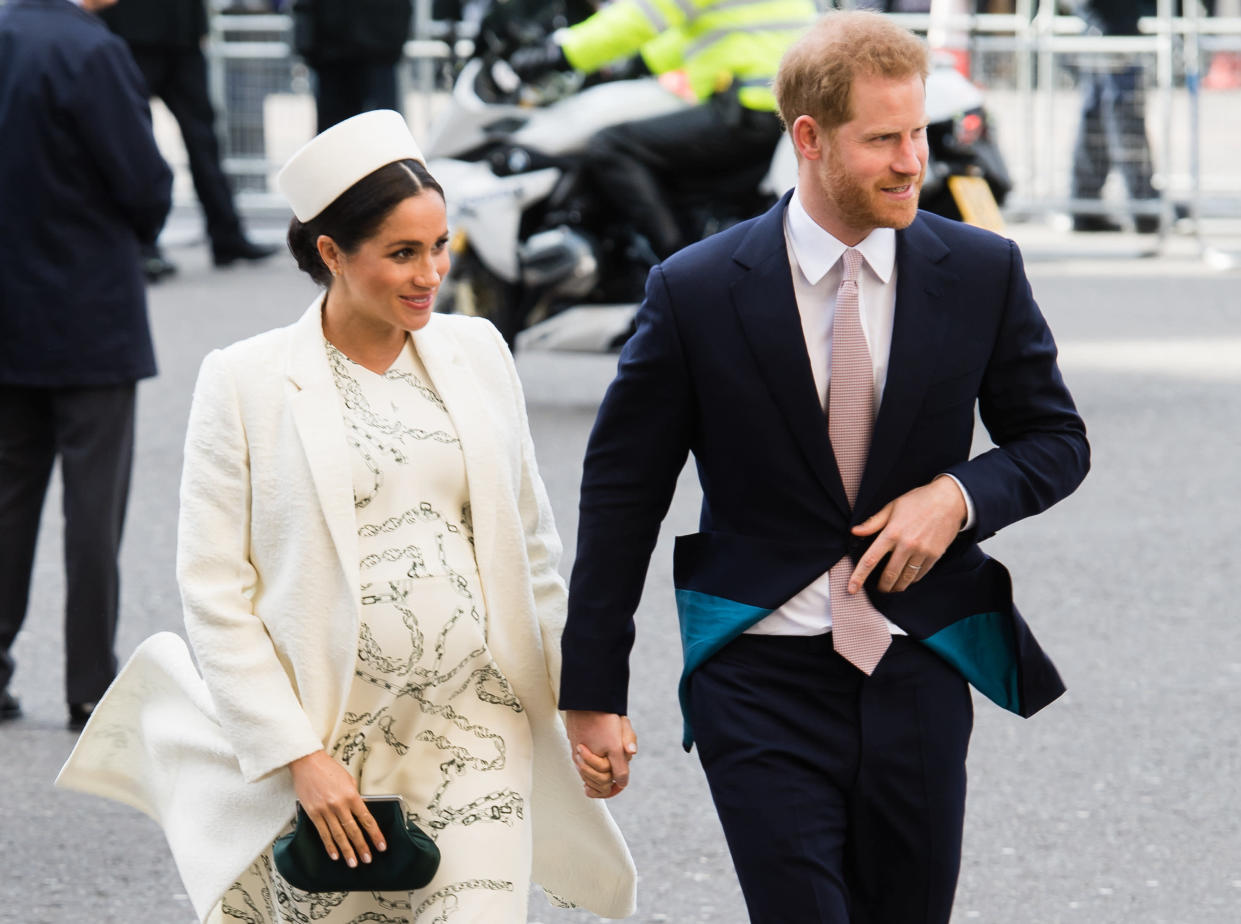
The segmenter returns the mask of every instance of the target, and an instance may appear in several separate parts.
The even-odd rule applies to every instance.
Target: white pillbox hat
[[[354,116],[328,128],[305,144],[289,159],[276,176],[276,183],[298,220],[306,222],[315,217],[357,181],[388,164],[405,159],[425,161],[402,115],[394,110],[374,110]]]

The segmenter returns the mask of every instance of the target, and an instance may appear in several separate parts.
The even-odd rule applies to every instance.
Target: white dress
[[[525,922],[531,863],[530,798],[533,743],[526,715],[487,647],[487,613],[475,560],[466,470],[456,430],[409,340],[388,372],[378,376],[324,342],[340,401],[352,463],[360,561],[362,611],[354,678],[343,717],[328,752],[352,772],[363,795],[401,794],[410,817],[437,842],[443,856],[436,877],[426,888],[410,893],[303,893],[282,881],[267,850],[226,893],[217,911],[220,921],[253,924],[412,924]]]

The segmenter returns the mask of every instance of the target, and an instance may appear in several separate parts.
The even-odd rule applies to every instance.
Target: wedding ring
[[[920,571],[922,566],[920,564],[916,565],[911,562],[909,562],[906,567],[911,570],[915,571]]]

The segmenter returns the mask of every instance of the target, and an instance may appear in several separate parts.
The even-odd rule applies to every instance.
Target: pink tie
[[[864,259],[858,250],[851,248],[844,252],[844,278],[837,292],[833,330],[828,417],[829,435],[850,507],[855,503],[867,456],[873,425],[873,375],[871,357],[860,325],[858,275]],[[864,590],[852,596],[847,591],[848,580],[855,564],[847,554],[829,571],[829,588],[832,617],[832,636],[835,650],[869,676],[889,646],[891,637],[885,620],[870,602]]]

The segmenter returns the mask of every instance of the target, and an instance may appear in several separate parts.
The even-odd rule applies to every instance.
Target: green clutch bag
[[[349,868],[343,859],[332,861],[313,823],[299,803],[293,832],[277,838],[273,845],[273,856],[276,869],[289,885],[306,892],[376,891],[411,891],[426,886],[434,877],[440,861],[440,852],[434,841],[414,823],[406,819],[400,796],[363,797],[368,809],[379,825],[387,846],[385,851],[372,851],[372,862]]]

